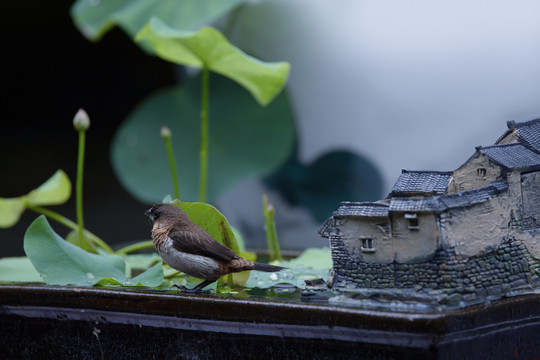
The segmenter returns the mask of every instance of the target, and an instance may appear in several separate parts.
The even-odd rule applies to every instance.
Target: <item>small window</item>
[[[408,222],[408,229],[411,230],[419,230],[419,221],[416,213],[406,213],[404,216],[404,217]]]
[[[487,172],[485,168],[478,168],[477,171],[477,178],[480,179],[485,179],[486,177]]]
[[[365,238],[360,238],[361,242],[361,251],[365,253],[373,253],[375,252],[375,248],[373,246],[373,238],[371,237],[363,237]]]

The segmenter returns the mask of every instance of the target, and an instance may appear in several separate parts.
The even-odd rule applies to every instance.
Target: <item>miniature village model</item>
[[[538,291],[540,286],[540,119],[522,123],[508,122],[508,129],[493,146],[477,147],[475,153],[458,169],[448,172],[403,170],[387,199],[371,203],[343,202],[330,218],[319,229],[319,235],[329,238],[333,262],[333,273],[329,283],[329,287],[351,294],[358,298],[380,298],[409,299],[449,305],[460,305],[493,299],[507,295]]]

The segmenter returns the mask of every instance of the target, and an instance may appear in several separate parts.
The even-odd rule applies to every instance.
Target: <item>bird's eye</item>
[[[161,215],[161,212],[159,210],[155,209],[152,210],[152,214],[155,220],[156,219]]]

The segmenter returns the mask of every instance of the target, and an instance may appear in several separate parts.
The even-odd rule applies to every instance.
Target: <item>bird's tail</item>
[[[248,269],[245,270],[253,270],[265,272],[276,272],[281,270],[285,268],[284,267],[276,266],[273,265],[260,263],[254,262],[252,266]]]

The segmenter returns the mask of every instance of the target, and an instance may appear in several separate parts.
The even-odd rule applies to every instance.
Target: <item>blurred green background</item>
[[[156,7],[170,26],[184,26],[193,30],[210,22],[246,53],[266,61],[287,61],[292,65],[287,88],[266,109],[259,106],[244,90],[216,74],[212,79],[210,125],[216,132],[212,141],[210,200],[244,233],[249,247],[265,248],[261,196],[266,191],[275,207],[279,238],[285,250],[327,244],[315,234],[317,226],[337,208],[339,201],[370,201],[385,197],[402,168],[421,170],[454,170],[473,153],[475,145],[491,145],[505,129],[507,120],[525,121],[540,116],[540,22],[535,18],[540,11],[539,1],[525,0],[518,3],[473,1],[437,2],[299,0],[221,1],[81,0],[79,30],[69,14],[74,1],[0,1],[0,25],[3,35],[0,149],[0,197],[19,196],[38,186],[60,168],[75,180],[77,138],[70,121],[81,106],[89,113],[93,124],[88,132],[85,177],[85,226],[111,244],[150,238],[149,227],[143,213],[170,184],[168,170],[151,170],[145,165],[166,161],[157,130],[165,123],[174,127],[180,178],[196,183],[195,155],[184,149],[197,149],[198,83],[194,69],[178,67],[148,54],[130,39]],[[37,215],[27,212],[14,228],[0,230],[0,256],[21,255],[24,230]],[[54,210],[74,219],[74,198]],[[226,152],[236,169],[233,174],[219,157]],[[192,7],[191,11],[171,11],[179,2]],[[195,185],[185,184],[186,200],[197,198],[191,194]],[[111,17],[96,16],[95,9],[109,10]],[[210,13],[199,10],[210,3],[213,7]],[[99,36],[93,43],[81,34]],[[62,236],[69,231],[54,225]]]
[[[80,106],[90,114],[91,126],[87,134],[84,201],[86,227],[114,245],[149,238],[149,226],[142,215],[147,207],[172,192],[164,146],[159,135],[159,127],[166,125],[172,128],[183,200],[195,201],[198,176],[198,153],[200,86],[193,71],[161,60],[147,53],[148,47],[140,48],[130,39],[155,11],[180,29],[193,30],[211,23],[226,32],[232,29],[242,1],[211,2],[217,5],[201,10],[195,1],[186,1],[183,9],[178,10],[178,2],[80,1],[61,1],[46,5],[36,1],[2,2],[0,6],[1,22],[7,37],[6,76],[2,84],[7,93],[2,99],[4,129],[0,134],[0,151],[4,169],[0,185],[0,196],[7,198],[21,195],[38,186],[58,169],[63,169],[74,183],[77,139],[70,120]],[[217,74],[211,77],[209,201],[222,208],[260,203],[262,192],[270,192],[271,199],[283,205],[277,208],[278,232],[280,219],[294,228],[304,228],[305,239],[286,235],[290,229],[283,228],[284,248],[300,249],[309,246],[326,244],[314,234],[318,224],[329,216],[341,199],[375,200],[381,196],[381,177],[370,162],[347,150],[331,151],[309,166],[299,161],[295,117],[286,89],[268,107],[261,107],[239,86]],[[261,204],[258,211],[246,213],[230,210],[240,230],[247,234],[248,247],[265,247]],[[22,237],[27,226],[37,215],[27,211],[15,227],[0,230],[0,256],[22,255]],[[74,197],[54,210],[74,219]],[[252,189],[249,202],[243,195],[225,195],[234,187],[242,193]],[[54,224],[61,236],[69,231]],[[306,216],[295,217],[297,211]]]

